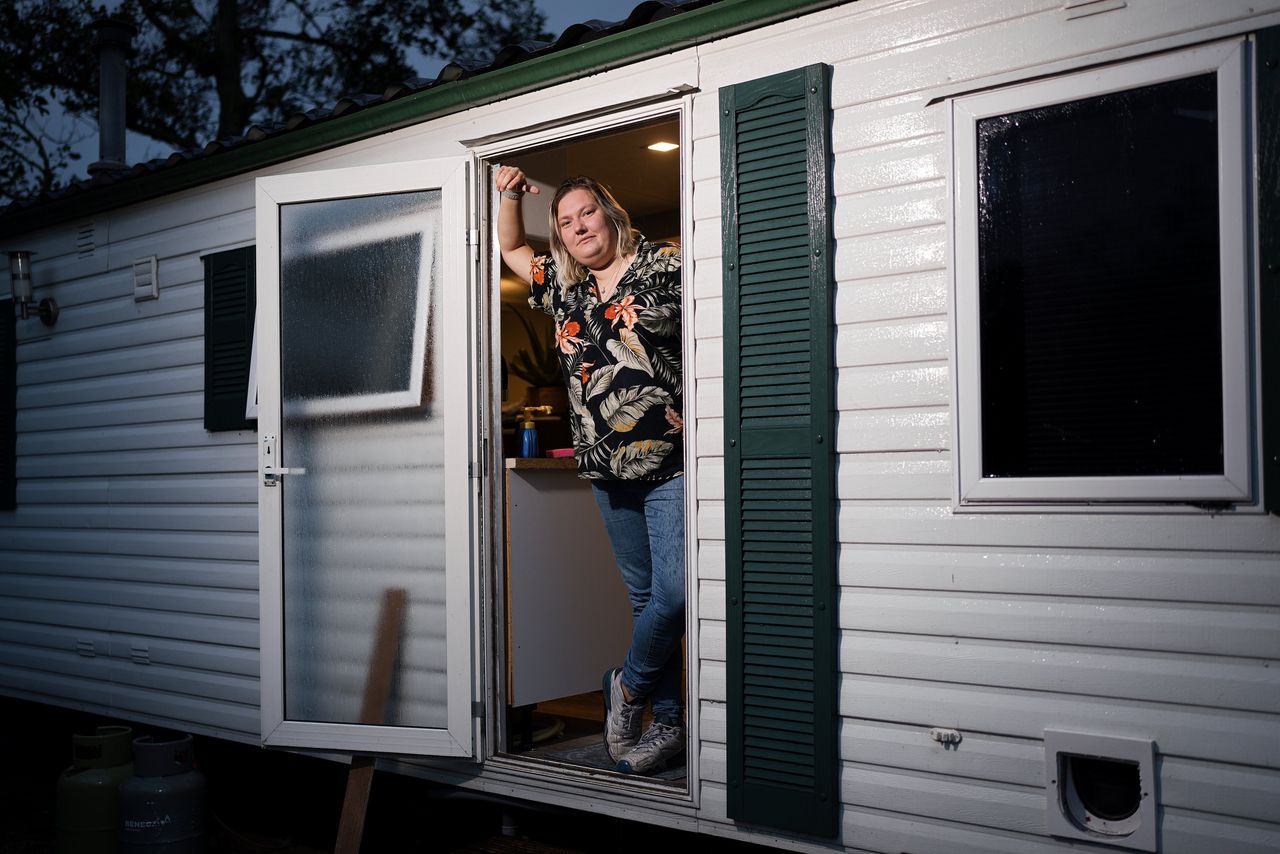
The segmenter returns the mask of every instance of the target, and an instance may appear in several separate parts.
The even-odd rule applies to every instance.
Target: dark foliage
[[[130,65],[127,124],[129,129],[180,149],[243,132],[248,125],[335,101],[342,95],[381,91],[389,84],[419,75],[410,62],[420,57],[483,61],[504,45],[531,39],[546,39],[545,17],[532,0],[124,0],[112,16],[131,21],[138,29]],[[69,162],[78,120],[81,134],[92,131],[98,101],[97,64],[89,23],[106,11],[92,0],[12,0],[0,4],[0,170],[0,203],[51,190]]]

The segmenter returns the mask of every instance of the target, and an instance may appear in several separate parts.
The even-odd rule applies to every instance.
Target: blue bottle
[[[547,405],[540,406],[529,406],[523,407],[521,421],[519,427],[519,441],[520,445],[519,456],[528,458],[539,456],[538,438],[533,417],[535,413],[551,414],[551,406]]]

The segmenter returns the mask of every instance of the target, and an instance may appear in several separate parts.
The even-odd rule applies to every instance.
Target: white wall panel
[[[696,547],[699,744],[698,821],[704,831],[745,836],[726,815],[722,286],[718,88],[817,61],[833,65],[838,478],[840,499],[842,837],[835,843],[753,837],[810,851],[1044,854],[1076,848],[1044,836],[1041,735],[1046,727],[1156,738],[1160,753],[1164,852],[1269,851],[1280,848],[1273,804],[1280,795],[1280,688],[1274,676],[1280,602],[1280,522],[1258,515],[1179,512],[964,514],[951,510],[952,444],[948,107],[934,96],[1056,63],[1081,64],[1249,30],[1248,20],[1280,22],[1280,3],[1130,0],[1122,10],[1067,22],[1060,0],[862,0],[265,169],[262,175],[462,153],[458,140],[524,128],[533,116],[570,115],[685,82],[694,84],[686,246],[694,316]],[[79,258],[74,224],[33,235],[38,296],[55,295],[65,312],[51,333],[34,320],[19,325],[19,510],[0,523],[0,653],[0,683],[7,693],[252,740],[256,731],[256,483],[253,433],[206,434],[202,429],[203,287],[200,255],[253,240],[252,175],[94,216],[96,249]],[[358,560],[362,532],[397,509],[377,504],[380,490],[403,495],[421,473],[392,469],[346,487],[353,510],[333,547]],[[353,692],[362,666],[349,652],[367,643],[355,620],[323,640]],[[151,304],[132,302],[129,268],[135,257],[160,256],[162,297]],[[957,726],[966,734],[958,750],[945,750],[927,737],[929,726]],[[401,543],[404,567],[440,543],[427,533]],[[425,628],[412,639],[429,656],[443,638]],[[130,659],[145,645],[150,666]]]
[[[842,454],[897,452],[921,450],[940,451],[947,450],[951,444],[951,421],[949,408],[944,406],[842,411],[837,418],[837,451]]]
[[[936,548],[844,549],[839,562],[842,586],[1080,597],[1146,599],[1205,603],[1280,606],[1280,574],[1273,554],[1244,552],[1133,553],[1080,550],[995,551],[988,546],[961,550]]]
[[[836,295],[836,320],[839,325],[868,321],[945,314],[948,309],[949,282],[946,270],[932,269],[919,272],[896,274],[879,278],[866,278],[839,282]]]
[[[1213,707],[1173,706],[1129,700],[1057,694],[1047,696],[1030,690],[924,682],[911,679],[868,677],[845,674],[841,683],[841,711],[844,716],[928,727],[939,726],[993,733],[1015,738],[1042,739],[1045,728],[1137,738],[1152,738],[1159,744],[1161,754],[1234,764],[1273,767],[1280,761],[1280,743],[1274,738],[1276,715],[1244,712],[1227,714]]]
[[[841,628],[885,632],[916,632],[953,638],[1010,639],[1045,644],[1059,644],[1225,656],[1265,657],[1280,649],[1280,623],[1271,607],[1210,607],[1195,603],[1136,602],[1095,598],[1082,601],[1036,596],[1015,596],[1004,594],[968,594],[938,595],[923,591],[898,592],[863,590],[842,598],[840,612]],[[1153,666],[1152,679],[1161,678]]]
[[[1221,709],[1280,714],[1280,673],[1254,658],[1212,658],[1207,655],[1174,655],[1128,650],[1099,650],[1083,645],[1054,645],[1006,640],[985,641],[959,637],[910,636],[856,632],[845,634],[841,647],[841,663],[843,672],[997,688],[1009,688],[1196,706],[1213,706]],[[857,593],[843,597],[847,600],[860,598]]]

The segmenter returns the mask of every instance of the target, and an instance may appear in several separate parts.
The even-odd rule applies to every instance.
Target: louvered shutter
[[[740,821],[822,836],[836,835],[839,811],[837,726],[838,722],[833,425],[833,333],[830,216],[829,67],[816,65],[721,90],[725,367],[725,429],[729,816]]]
[[[1271,27],[1257,33],[1258,94],[1257,99],[1259,158],[1258,194],[1261,276],[1261,356],[1264,463],[1263,473],[1266,508],[1273,514],[1280,514],[1280,27]]]
[[[204,424],[208,431],[253,429],[255,422],[244,418],[252,348],[254,315],[256,304],[254,246],[205,256],[205,383]]]
[[[16,339],[15,304],[13,299],[0,300],[0,384],[0,510],[12,510],[16,508]]]

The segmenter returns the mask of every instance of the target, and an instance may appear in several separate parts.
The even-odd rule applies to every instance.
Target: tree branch
[[[336,52],[344,50],[350,46],[333,40],[307,34],[261,28],[245,28],[244,32],[257,36],[320,46],[328,48]]]

